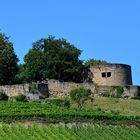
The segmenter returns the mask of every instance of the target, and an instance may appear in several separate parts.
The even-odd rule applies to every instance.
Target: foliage
[[[121,98],[122,98],[122,95],[124,91],[124,87],[122,86],[109,86],[107,91],[103,92],[102,95],[102,96],[107,97]]]
[[[70,100],[67,98],[47,98],[46,102],[50,104],[50,105],[54,105],[58,107],[63,107],[70,108]]]
[[[108,64],[108,62],[103,60],[90,59],[86,61],[85,64],[86,67],[89,67],[93,65],[106,64]]]
[[[79,60],[79,57],[81,53],[81,50],[77,49],[74,45],[72,45],[64,39],[56,39],[56,38],[52,36],[48,36],[50,37],[44,39],[44,38],[34,43],[33,44],[33,48],[29,50],[29,51],[24,58],[26,69],[28,72],[28,76],[31,82],[32,81],[41,81],[46,79],[47,78],[52,79],[56,79],[60,81],[66,81],[81,82],[82,80],[82,75],[84,68],[84,67],[81,60]]]
[[[53,106],[47,103],[25,102],[19,102],[1,101],[0,104],[0,121],[3,122],[9,122],[29,120],[34,121],[39,121],[41,120],[54,123],[61,122],[86,122],[102,123],[104,122],[106,124],[135,124],[135,125],[140,123],[140,116],[132,116],[122,115],[110,112],[105,112],[101,110],[97,109],[83,109],[65,108],[61,107]]]
[[[26,102],[28,101],[25,95],[21,94],[19,94],[19,95],[14,97],[15,101]]]
[[[103,97],[110,97],[110,95],[109,91],[104,91],[102,94]]]
[[[74,126],[70,127],[68,126],[64,126],[58,125],[60,126],[53,125],[49,125],[31,124],[27,127],[25,124],[21,123],[19,124],[15,124],[11,125],[3,124],[0,128],[0,138],[3,140],[13,140],[17,139],[22,140],[26,139],[31,140],[35,139],[40,140],[84,140],[128,140],[139,140],[140,134],[140,129],[137,127],[109,126],[96,126],[92,125],[88,126]]]
[[[110,86],[110,90],[109,88],[110,92],[111,95],[109,96],[117,98],[121,98],[124,91],[124,87],[122,86]]]
[[[140,116],[134,115],[136,116],[131,116],[126,114],[122,115],[119,113],[115,111],[102,111],[102,109],[81,109],[69,108],[59,107],[43,102],[44,103],[32,102],[17,102],[5,101],[1,101],[0,104],[0,121],[3,122],[7,122],[22,121],[26,120],[30,121],[38,121],[42,120],[48,122],[56,123],[59,122],[89,122],[109,124],[130,124],[139,125],[140,121]]]
[[[86,100],[90,99],[92,94],[90,89],[87,89],[83,87],[80,87],[75,89],[70,91],[70,96],[71,100],[73,100],[76,104],[77,102],[78,107],[81,108],[82,108]]]
[[[134,98],[136,99],[140,99],[140,91],[136,91],[134,94]]]
[[[8,38],[5,34],[1,33],[0,34],[0,85],[12,84],[15,83],[15,75],[17,74],[18,70],[17,64],[18,60],[17,55],[15,54],[12,42],[9,41],[9,36]]]
[[[3,124],[0,128],[0,138],[3,139],[9,140],[13,139],[23,139],[23,140],[28,138],[28,140],[34,140],[32,139],[43,140],[80,140],[105,140],[139,140],[140,134],[140,129],[137,127],[132,127],[106,126],[93,126],[95,125],[87,126],[71,126],[73,127],[64,126],[58,125],[60,126],[52,125],[48,125],[30,124],[28,127],[26,126],[22,123],[18,124],[15,124],[10,126],[5,124]]]
[[[29,75],[27,70],[25,66],[25,64],[18,64],[18,72],[15,77],[15,83],[18,84],[27,83],[28,82],[29,84],[30,81],[29,76],[27,75]]]
[[[94,83],[94,91],[97,95],[99,91],[100,86],[99,88],[99,85],[96,83]]]
[[[0,100],[8,100],[8,96],[6,94],[3,90],[0,90]]]
[[[35,94],[39,93],[38,92],[37,85],[33,83],[31,84],[30,84],[29,88],[29,92]]]

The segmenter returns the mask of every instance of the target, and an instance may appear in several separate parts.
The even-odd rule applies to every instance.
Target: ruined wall
[[[140,86],[134,85],[136,86],[129,85],[131,86],[122,86],[124,90],[123,95],[122,93],[122,97],[127,98],[133,98],[135,95],[136,91],[140,91]],[[109,86],[99,86],[99,90],[97,94],[95,94],[95,96],[99,96],[103,94],[101,93],[103,93],[107,91],[109,91],[107,90],[111,87]]]
[[[93,76],[91,80],[99,85],[105,85],[109,86],[114,85],[132,85],[131,67],[131,66],[123,64],[103,64],[101,65],[96,65],[91,67],[90,70]]]
[[[56,80],[48,80],[47,82],[43,83],[38,83],[37,86],[39,94],[40,95],[50,97],[64,97],[69,95],[69,93],[71,90],[76,88],[80,86],[84,86],[83,87],[91,89],[93,93],[94,87],[95,86],[91,83],[81,83],[77,84],[79,83],[67,82],[60,82]],[[20,94],[21,93],[29,93],[29,90],[30,84],[22,84],[18,85],[10,85],[0,86],[0,90],[2,90],[10,97],[16,96]]]
[[[25,93],[29,92],[29,84],[21,84],[19,85],[10,85],[0,86],[0,90],[2,90],[10,97],[19,95],[19,93]]]
[[[68,96],[70,91],[73,89],[74,89],[81,86],[86,88],[91,89],[92,92],[94,92],[94,85],[91,83],[80,83],[66,82],[60,82],[56,80],[48,80],[48,87],[50,95],[50,97],[61,97]]]
[[[69,96],[69,93],[71,90],[81,86],[86,88],[91,89],[92,93],[94,93],[95,96],[100,96],[103,92],[107,91],[110,86],[99,86],[98,90],[98,94],[95,90],[95,87],[93,83],[81,83],[65,82],[60,82],[56,80],[48,80],[48,87],[50,95],[50,97],[62,97]],[[134,97],[134,93],[137,91],[140,91],[140,86],[136,86],[128,85],[127,86],[123,86],[124,90],[124,92],[122,96],[125,97],[131,98]]]
[[[22,94],[29,93],[29,90],[30,84],[21,84],[17,85],[8,85],[0,86],[0,91],[4,91],[9,97],[18,96],[16,95]],[[47,96],[48,97],[49,96],[48,91],[49,93],[48,89],[48,85],[43,83],[39,83],[41,84],[36,84],[38,91],[39,95],[43,96]]]
[[[37,85],[39,93],[39,95],[44,95],[48,97],[64,97],[69,96],[69,94],[71,90],[81,86],[86,88],[91,89],[92,93],[94,93],[95,96],[99,96],[104,92],[108,90],[109,86],[99,86],[98,92],[95,91],[95,85],[92,83],[82,83],[64,82],[60,82],[56,80],[48,80],[47,82],[43,83],[38,83]],[[29,93],[29,90],[30,84],[22,84],[20,85],[12,85],[0,86],[0,90],[2,90],[10,97],[19,95],[19,93]],[[138,91],[140,91],[140,86],[123,86],[124,90],[124,92],[123,96],[126,97],[133,97],[135,92]]]

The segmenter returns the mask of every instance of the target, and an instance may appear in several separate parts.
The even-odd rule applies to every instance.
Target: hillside
[[[97,97],[96,96],[93,103],[92,103],[88,101],[82,109],[78,109],[75,104],[71,102],[71,104],[70,109],[67,100],[63,99],[56,98],[48,99],[45,101],[38,102],[38,101],[23,102],[13,101],[1,101],[0,104],[0,121],[3,122],[9,123],[16,122],[24,122],[25,120],[30,121],[35,121],[39,122],[43,120],[44,122],[51,123],[57,123],[62,122],[66,123],[73,122],[87,122],[101,124],[123,124],[127,125],[134,124],[139,125],[140,121],[140,101],[138,100],[130,100],[113,98]]]
[[[53,140],[57,139],[62,140],[76,140],[81,139],[96,140],[101,139],[106,140],[110,139],[111,140],[117,139],[126,140],[132,139],[130,140],[138,140],[140,131],[139,126],[140,128],[140,102],[139,100],[111,98],[107,97],[95,97],[94,102],[87,101],[85,105],[82,109],[78,109],[75,104],[71,102],[70,108],[66,99],[58,98],[47,99],[46,101],[32,101],[28,102],[10,101],[0,101],[0,123],[1,121],[0,130],[0,139],[24,139],[29,138],[27,139],[47,140],[45,139]]]
[[[90,102],[89,102],[83,107],[85,108],[89,108],[100,109],[104,111],[111,112],[117,112],[123,115],[132,116],[140,116],[140,100],[129,99],[125,99],[119,98],[121,99],[116,98],[106,97],[95,97],[95,99],[93,104],[92,106]]]

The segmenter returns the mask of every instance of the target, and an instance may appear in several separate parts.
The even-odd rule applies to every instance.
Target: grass
[[[95,97],[95,99],[93,103],[93,105],[90,101],[86,102],[86,105],[85,103],[84,108],[89,108],[100,109],[104,111],[111,112],[117,112],[121,114],[127,116],[125,115],[130,116],[140,116],[140,100],[128,99],[123,99],[108,97]],[[75,106],[74,104],[73,106]]]

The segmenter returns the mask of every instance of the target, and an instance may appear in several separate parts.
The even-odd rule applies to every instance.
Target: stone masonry
[[[65,82],[61,82],[57,80],[53,80],[53,79],[45,81],[44,83],[36,83],[39,95],[49,97],[62,97],[69,96],[69,94],[71,90],[81,86],[89,89],[96,95],[98,96],[102,94],[103,92],[107,91],[109,86],[121,86],[124,88],[124,92],[123,97],[133,97],[135,92],[138,91],[140,91],[140,86],[134,86],[132,85],[131,66],[124,64],[102,64],[104,65],[99,65],[91,66],[90,70],[92,74],[92,81],[94,82],[88,83],[81,83]],[[0,90],[2,90],[10,97],[19,95],[21,93],[25,94],[30,92],[29,90],[30,84],[23,84],[19,85],[12,85],[0,86]],[[98,86],[98,91],[99,92],[95,91],[96,87],[97,84]]]
[[[94,65],[90,67],[90,70],[92,74],[92,81],[97,84],[99,85],[114,86],[133,85],[132,84],[132,79],[131,70],[131,66],[124,64],[103,64],[99,65]]]
[[[95,85],[92,83],[82,83],[64,82],[60,82],[56,80],[49,80],[45,83],[43,83],[37,84],[39,95],[45,96],[48,97],[64,97],[69,96],[70,91],[78,87],[84,87],[90,89],[95,96],[100,96],[103,92],[107,91],[109,86],[99,86],[98,94],[95,90]],[[29,90],[30,84],[23,84],[19,85],[16,85],[0,86],[0,90],[2,90],[10,97],[16,96],[20,94],[21,93],[26,94],[24,93],[29,93]],[[140,86],[123,86],[124,90],[124,92],[123,96],[126,97],[133,97],[135,92],[138,91],[140,91]]]

